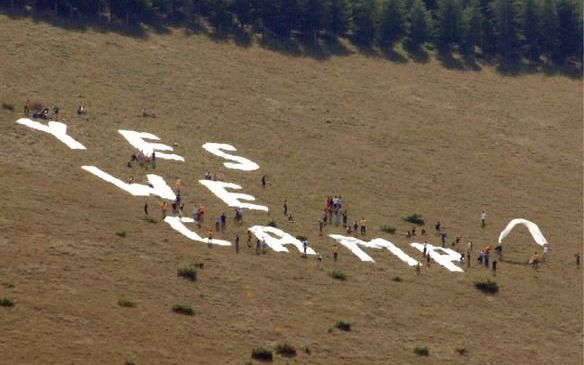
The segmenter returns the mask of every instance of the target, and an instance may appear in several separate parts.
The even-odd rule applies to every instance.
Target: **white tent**
[[[543,235],[539,227],[534,223],[525,219],[518,218],[520,219],[515,219],[511,220],[507,226],[500,234],[498,242],[501,244],[503,239],[505,239],[513,229],[515,226],[520,224],[526,226],[536,243],[542,246],[544,246],[548,244],[547,240]]]

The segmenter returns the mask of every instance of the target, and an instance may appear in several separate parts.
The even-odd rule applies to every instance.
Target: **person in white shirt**
[[[483,211],[481,215],[481,226],[483,229],[486,225],[486,223],[487,215],[485,211]]]

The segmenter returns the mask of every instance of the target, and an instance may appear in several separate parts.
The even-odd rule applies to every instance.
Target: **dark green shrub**
[[[351,323],[346,321],[340,320],[336,322],[335,327],[343,331],[351,331]]]
[[[186,266],[188,267],[179,268],[177,271],[177,276],[182,277],[193,282],[197,280],[197,270],[192,266]]]
[[[296,356],[296,349],[291,345],[287,343],[282,343],[284,344],[280,344],[277,346],[275,351],[280,355],[286,357],[292,357]]]
[[[423,220],[422,215],[415,213],[408,216],[401,218],[405,221],[413,224],[420,225],[424,225],[425,223],[424,218]]]
[[[1,299],[0,300],[0,306],[7,307],[13,307],[14,305],[14,301],[8,298],[3,298]]]
[[[116,234],[117,236],[122,237],[126,237],[126,232],[124,231],[117,231]]]
[[[392,281],[397,282],[401,282],[403,281],[401,277],[397,276],[393,278]]]
[[[428,348],[424,346],[423,347],[417,346],[419,347],[415,347],[414,352],[415,353],[419,356],[429,356],[429,352]]]
[[[275,220],[270,220],[272,221],[269,221],[267,225],[271,227],[277,228],[277,222],[276,224]]]
[[[456,348],[455,350],[459,355],[463,356],[467,354],[468,352],[469,351],[465,348]]]
[[[136,306],[136,303],[128,299],[121,299],[118,301],[118,305],[122,307],[124,307],[131,308]]]
[[[184,304],[177,304],[172,307],[172,310],[176,313],[190,316],[194,315],[194,312],[191,306]]]
[[[251,357],[254,359],[262,361],[273,361],[273,356],[272,352],[266,349],[261,347],[258,347],[254,349],[253,348]]]
[[[380,230],[386,233],[393,234],[395,233],[397,229],[396,228],[389,225],[383,225]]]
[[[346,281],[347,279],[347,277],[342,271],[338,270],[333,270],[330,274],[332,278],[342,281]]]
[[[484,281],[475,281],[474,284],[476,288],[483,292],[487,294],[494,294],[498,292],[499,288],[496,282],[488,280]]]
[[[15,110],[13,109],[15,109],[13,104],[11,103],[3,102],[2,104],[2,108],[6,110],[13,111]]]
[[[302,242],[302,241],[307,240],[307,237],[302,235],[297,235],[296,238],[297,239]]]

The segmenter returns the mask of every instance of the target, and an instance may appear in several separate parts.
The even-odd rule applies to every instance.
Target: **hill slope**
[[[244,48],[178,32],[139,39],[90,31],[74,32],[1,16],[0,100],[16,104],[18,111],[0,110],[0,169],[3,213],[0,217],[0,296],[15,299],[14,308],[0,308],[0,350],[8,364],[78,363],[115,364],[133,361],[139,364],[242,364],[250,359],[251,348],[289,342],[301,352],[293,362],[301,364],[517,364],[580,364],[582,357],[582,273],[575,268],[573,256],[582,246],[582,81],[536,75],[514,78],[501,76],[488,67],[479,72],[453,72],[435,64],[398,64],[354,54],[322,61],[283,56],[258,47]],[[436,265],[423,269],[420,276],[386,251],[367,250],[377,263],[364,263],[342,247],[337,267],[349,276],[345,283],[329,278],[332,239],[318,237],[318,219],[326,196],[341,194],[348,207],[350,222],[364,215],[370,224],[367,239],[383,237],[419,259],[404,232],[411,227],[400,218],[415,211],[426,217],[428,232],[437,219],[447,228],[449,242],[457,235],[479,247],[493,243],[511,218],[524,217],[537,223],[553,246],[548,262],[537,271],[523,264],[537,247],[525,230],[514,231],[505,248],[509,262],[501,262],[496,279],[502,290],[490,298],[472,288],[475,280],[491,278],[489,271],[474,265],[463,274],[450,273]],[[243,239],[242,252],[193,243],[160,221],[153,224],[143,220],[142,207],[146,199],[132,197],[82,170],[81,165],[95,165],[124,180],[131,173],[141,182],[147,172],[125,167],[133,148],[118,134],[118,128],[155,133],[187,160],[183,163],[160,161],[155,172],[171,183],[178,177],[184,182],[187,213],[194,204],[207,207],[207,227],[219,213],[232,211],[198,182],[206,171],[216,170],[270,208],[270,213],[248,212],[241,228],[228,223],[227,233],[217,237],[232,240],[237,232]],[[322,270],[313,259],[301,259],[298,253],[257,255],[245,246],[246,228],[273,220],[291,235],[305,235],[325,258]],[[26,98],[59,104],[72,136],[89,148],[85,151],[73,152],[52,136],[14,124]],[[204,142],[228,142],[261,167],[257,172],[240,172],[222,168],[223,161],[200,148]],[[176,269],[193,261],[205,263],[195,284],[177,277]],[[193,317],[178,316],[169,309],[176,303],[191,303],[196,313]],[[352,322],[352,332],[329,331],[340,318]],[[297,222],[288,224],[280,209],[285,198]],[[89,120],[74,116],[78,103],[87,101]],[[412,348],[428,345],[430,358],[418,358]],[[478,220],[483,209],[490,215],[487,227],[481,230]],[[385,234],[378,228],[385,223],[399,228],[395,235]],[[118,307],[120,297],[136,301],[136,308]],[[156,111],[158,119],[142,119],[141,108]],[[269,185],[263,190],[259,181],[267,173]],[[461,357],[455,349],[464,347],[469,353]],[[331,227],[325,233],[343,233]]]

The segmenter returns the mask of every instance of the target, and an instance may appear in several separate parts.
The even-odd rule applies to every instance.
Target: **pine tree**
[[[384,7],[381,22],[379,36],[379,43],[382,48],[393,48],[394,44],[404,37],[406,29],[405,19],[402,0],[387,0]]]
[[[462,52],[467,56],[474,60],[476,47],[479,46],[482,38],[482,26],[484,21],[478,0],[471,0],[468,5],[463,14],[463,29]]]
[[[301,8],[297,0],[281,0],[281,5],[279,11],[279,15],[278,20],[281,24],[282,28],[282,35],[289,35],[292,30],[298,29],[299,26],[302,19],[302,13]]]
[[[250,0],[234,0],[231,5],[231,9],[232,13],[236,16],[239,24],[241,28],[245,27],[247,25],[252,23],[252,5]]]
[[[228,28],[232,25],[232,14],[230,11],[230,4],[229,0],[209,0],[208,6],[209,8],[209,19],[212,24],[216,27],[219,32],[221,32]]]
[[[520,43],[519,20],[517,8],[513,0],[495,0],[495,12],[496,18],[495,27],[495,31],[497,39],[497,46],[498,52],[503,58],[503,63],[507,64],[518,61],[520,54]]]
[[[431,28],[430,24],[431,18],[429,13],[426,9],[425,4],[422,0],[414,0],[409,15],[409,21],[407,41],[407,46],[417,50],[423,43],[428,42],[431,32]]]
[[[543,13],[541,21],[542,26],[541,31],[541,51],[546,57],[550,62],[557,53],[559,36],[558,35],[559,25],[557,16],[555,3],[554,0],[545,0],[544,2]]]
[[[352,17],[353,19],[353,28],[354,40],[359,43],[365,45],[370,45],[375,38],[375,33],[376,29],[375,25],[376,13],[376,4],[375,0],[355,0],[353,7]]]
[[[559,0],[557,7],[557,14],[559,22],[558,39],[558,46],[556,56],[557,62],[562,62],[571,57],[582,58],[582,19],[578,15],[576,5],[573,0]]]
[[[346,0],[331,0],[330,11],[330,20],[327,29],[333,34],[339,36],[343,36],[347,31],[349,27],[349,11]]]
[[[541,37],[540,32],[540,12],[537,3],[533,0],[526,0],[522,10],[522,27],[524,38],[524,50],[527,57],[531,62],[537,61],[540,57],[540,41]]]
[[[492,0],[479,0],[480,4],[481,14],[482,18],[481,29],[481,37],[480,46],[482,53],[486,56],[491,56],[495,54],[497,49],[496,46],[495,21],[495,16],[492,3]]]
[[[305,35],[310,35],[315,45],[317,41],[317,36],[318,32],[322,29],[325,23],[326,19],[326,11],[325,4],[323,0],[306,0],[306,2],[303,10],[302,23],[302,29]]]
[[[440,0],[438,4],[437,16],[438,20],[437,29],[437,44],[440,49],[445,50],[449,50],[451,46],[460,42],[462,37],[462,9],[460,0]]]

